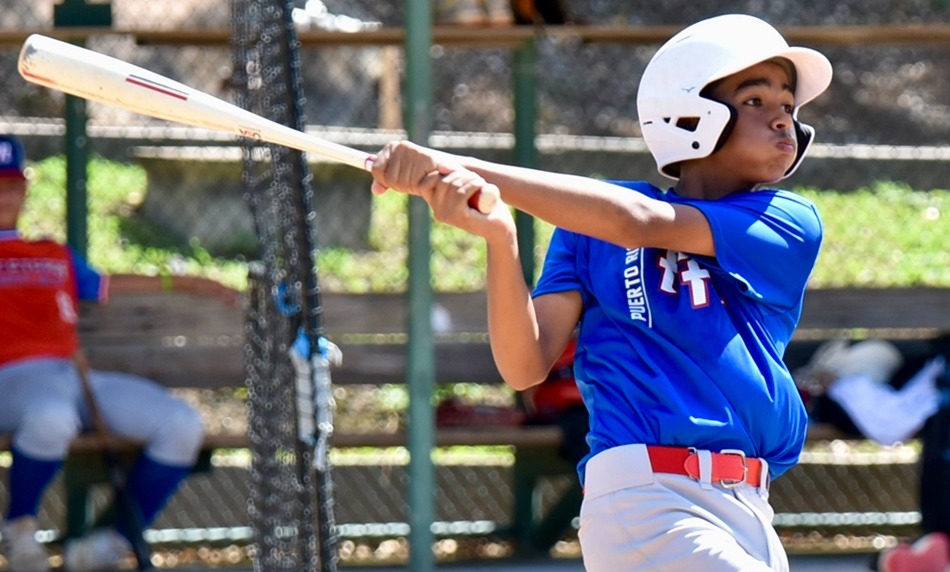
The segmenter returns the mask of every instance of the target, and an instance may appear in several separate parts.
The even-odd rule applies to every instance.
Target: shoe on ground
[[[950,564],[950,539],[945,533],[935,532],[923,536],[911,545],[903,543],[888,549],[882,553],[878,563],[879,572],[945,572]]]
[[[64,569],[69,572],[89,572],[118,569],[129,555],[132,549],[130,543],[113,528],[96,530],[84,537],[70,541],[66,544],[64,554]]]
[[[0,549],[6,558],[9,570],[19,572],[46,572],[50,571],[47,552],[44,546],[36,539],[37,527],[37,519],[32,516],[24,516],[4,523],[0,528],[0,534],[2,534],[2,545]]]

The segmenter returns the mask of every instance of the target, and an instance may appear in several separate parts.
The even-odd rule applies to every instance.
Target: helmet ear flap
[[[718,101],[703,97],[682,96],[677,98],[660,98],[642,99],[638,102],[644,138],[650,147],[661,173],[673,179],[679,179],[680,162],[705,157],[713,153],[722,144],[735,123],[736,114],[734,109]]]
[[[718,152],[724,145],[731,133],[737,120],[737,110],[731,105],[720,101],[716,101],[728,109],[729,113],[729,118],[723,128],[718,140],[715,145],[711,154]]]
[[[793,164],[785,174],[785,177],[792,175],[801,163],[809,148],[814,139],[815,132],[814,128],[809,125],[802,123],[794,118],[793,123],[797,141],[797,152],[795,160]]]

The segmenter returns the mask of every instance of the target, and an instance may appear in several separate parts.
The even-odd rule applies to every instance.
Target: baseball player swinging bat
[[[164,120],[226,132],[315,154],[330,160],[369,171],[375,158],[373,155],[308,134],[272,121],[166,77],[126,62],[75,45],[34,33],[24,42],[18,60],[18,71],[25,80],[89,100],[111,105]],[[492,211],[498,199],[498,188],[488,184],[470,198],[469,205],[484,214]]]

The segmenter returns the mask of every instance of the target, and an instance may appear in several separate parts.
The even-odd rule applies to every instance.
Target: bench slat
[[[182,336],[188,339],[240,339],[243,334],[244,309],[229,308],[218,300],[173,292],[153,295],[127,295],[116,297],[106,307],[84,306],[79,329],[85,338],[92,340],[126,339],[130,336],[148,339]],[[807,329],[895,328],[930,328],[950,331],[950,288],[922,288],[845,288],[811,289],[806,292],[800,328]],[[353,334],[405,334],[408,322],[408,302],[404,294],[329,294],[322,295],[325,328],[330,338]],[[454,294],[437,294],[434,300],[439,324],[446,325],[449,333],[473,332],[482,333],[487,330],[485,296],[483,292]]]
[[[525,448],[545,448],[559,446],[563,439],[560,428],[553,426],[483,426],[438,428],[435,439],[435,447],[508,445]],[[332,439],[333,448],[350,448],[369,447],[373,448],[406,446],[409,441],[405,432],[397,433],[335,433]],[[205,436],[203,449],[235,449],[248,448],[250,444],[248,437],[242,434],[210,434]],[[90,453],[102,450],[102,443],[97,436],[90,434],[83,434],[74,439],[70,448],[71,453]],[[133,451],[141,445],[135,441],[114,439],[112,445],[115,451]],[[9,450],[12,440],[12,434],[0,434],[0,451]]]
[[[244,386],[246,377],[242,347],[187,346],[183,347],[105,346],[86,343],[86,352],[92,365],[98,369],[131,372],[153,380],[167,387],[208,389]],[[334,382],[342,385],[407,383],[407,357],[405,344],[352,344],[342,343],[343,365],[332,368],[331,375]],[[476,344],[447,342],[435,344],[436,368],[435,376],[439,383],[464,382],[486,384],[502,382],[487,344]]]
[[[178,293],[154,295],[123,295],[104,307],[83,307],[80,335],[94,368],[138,373],[170,387],[239,387],[244,385],[243,342],[244,310],[227,307],[218,300]],[[406,383],[407,362],[406,328],[409,311],[405,294],[335,294],[322,295],[327,336],[343,349],[343,365],[332,372],[334,382],[341,384]],[[857,328],[911,331],[906,337],[923,337],[922,330],[930,333],[950,331],[950,288],[865,289],[848,288],[808,290],[797,340],[819,339]],[[501,382],[487,342],[484,292],[436,295],[440,329],[436,332],[435,357],[437,383],[468,382],[489,384]],[[800,352],[793,343],[786,357],[796,363],[806,358],[812,345],[806,344]]]
[[[151,295],[140,294],[117,296],[106,306],[84,305],[80,325],[80,338],[92,365],[98,369],[131,372],[154,380],[168,387],[214,388],[243,386],[245,382],[243,347],[244,309],[228,307],[219,300],[175,292]],[[408,318],[408,303],[402,294],[329,294],[324,296],[324,318],[328,337],[339,344],[344,355],[343,365],[332,372],[334,382],[342,384],[406,383],[407,348],[404,334]],[[443,382],[499,383],[501,379],[495,367],[485,336],[485,294],[478,292],[469,294],[444,294],[436,297],[442,325],[452,324],[450,331],[442,331],[435,346],[437,379]]]
[[[836,288],[832,289],[815,289],[806,291],[800,329],[852,329],[859,328],[882,329],[930,329],[950,331],[950,288]]]
[[[230,387],[244,387],[245,377],[242,347],[223,347],[152,347],[144,346],[136,347],[106,346],[84,343],[85,350],[90,362],[95,369],[133,373],[155,381],[166,387],[211,389]]]
[[[406,383],[408,362],[407,348],[404,344],[372,345],[348,344],[340,344],[343,355],[343,365],[330,370],[334,384],[359,384]],[[434,348],[435,354],[435,378],[439,384],[461,382],[488,384],[503,382],[493,361],[490,348],[487,343],[437,343]]]
[[[179,336],[189,338],[223,336],[227,338],[243,335],[245,308],[231,308],[218,299],[179,292],[157,294],[126,294],[113,297],[107,305],[83,304],[79,327],[81,334],[89,339],[99,340],[136,338],[151,339]],[[408,321],[408,300],[405,294],[355,294],[323,293],[322,297],[323,321],[328,335],[339,336],[346,334],[402,334],[406,332]],[[437,315],[436,323],[442,325],[437,331],[460,332],[486,332],[486,300],[484,292],[467,293],[441,293],[434,296],[434,311]]]

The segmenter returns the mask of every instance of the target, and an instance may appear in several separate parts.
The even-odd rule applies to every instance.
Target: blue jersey
[[[590,415],[589,454],[578,466],[582,484],[586,459],[611,447],[632,443],[693,447],[710,450],[735,449],[767,460],[774,478],[796,463],[805,439],[807,420],[805,409],[782,356],[799,320],[806,283],[816,260],[823,232],[815,206],[796,194],[778,190],[740,191],[714,201],[687,199],[644,182],[624,182],[619,185],[661,201],[691,205],[703,212],[711,227],[717,255],[713,258],[653,248],[628,249],[562,229],[555,230],[534,296],[563,291],[579,291],[583,302],[575,364],[576,379]]]

